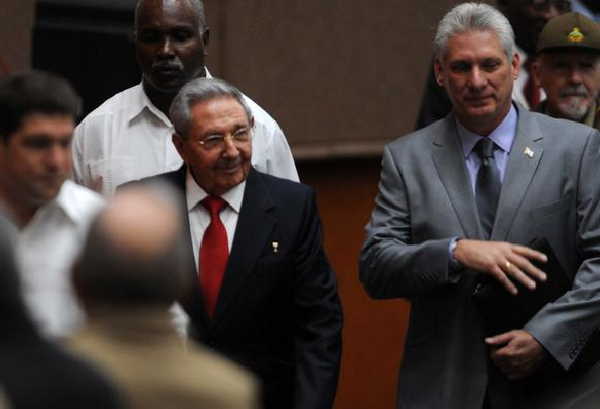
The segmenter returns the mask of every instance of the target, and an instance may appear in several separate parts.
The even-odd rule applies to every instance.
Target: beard
[[[559,113],[564,117],[576,121],[582,120],[588,112],[594,99],[583,85],[566,87],[561,90],[560,95],[560,100],[557,106]]]

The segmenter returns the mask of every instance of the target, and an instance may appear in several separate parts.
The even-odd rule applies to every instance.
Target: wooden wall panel
[[[353,157],[379,154],[384,143],[413,129],[431,54],[431,43],[436,22],[456,0],[440,0],[428,2],[410,2],[395,0],[380,0],[376,2],[337,0],[206,0],[209,22],[213,29],[209,63],[214,73],[239,86],[273,114],[284,128],[297,158]]]
[[[395,407],[395,393],[398,375],[398,368],[402,357],[404,337],[407,325],[408,303],[402,300],[378,301],[371,300],[363,290],[358,278],[357,259],[364,237],[364,226],[369,219],[377,189],[380,167],[380,159],[368,159],[337,160],[301,162],[298,167],[302,180],[316,189],[319,208],[324,227],[326,252],[337,275],[340,295],[344,310],[343,354],[341,375],[335,409],[390,409]]]
[[[0,9],[0,76],[10,72],[24,70],[30,67],[31,39],[31,33],[33,25],[34,13],[34,0],[3,0]]]

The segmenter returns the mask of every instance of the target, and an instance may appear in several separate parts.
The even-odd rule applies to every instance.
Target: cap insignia
[[[574,27],[572,31],[568,34],[568,40],[573,43],[581,43],[584,39],[585,37],[578,27]]]

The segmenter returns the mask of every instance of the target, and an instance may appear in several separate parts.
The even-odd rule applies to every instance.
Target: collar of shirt
[[[501,123],[488,137],[490,139],[505,152],[509,154],[516,133],[517,125],[517,113],[512,103],[509,112]],[[460,122],[456,119],[458,133],[462,144],[463,152],[465,159],[469,156],[476,144],[483,136],[478,135],[464,128]]]
[[[73,187],[74,182],[67,180],[63,184],[57,196],[52,200],[42,207],[39,211],[43,211],[50,208],[55,207],[63,211],[66,216],[77,225],[85,218],[85,214],[81,210],[78,198],[74,196]]]
[[[188,168],[186,176],[186,198],[188,213],[198,206],[203,206],[199,203],[209,194],[205,190],[196,183],[191,173]],[[220,196],[227,202],[229,208],[231,208],[235,213],[239,214],[245,190],[246,181],[243,182],[235,186]]]
[[[153,115],[165,125],[166,127],[173,128],[172,123],[168,117],[153,104],[145,92],[142,81],[139,88],[139,94],[135,98],[136,100],[134,105],[132,105],[132,110],[128,118],[129,123],[146,111]],[[212,78],[212,76],[207,68],[205,66],[205,78]]]

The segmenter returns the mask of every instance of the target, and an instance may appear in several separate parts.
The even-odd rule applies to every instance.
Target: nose
[[[239,151],[231,135],[226,135],[228,136],[224,138],[224,149],[222,155],[224,157],[230,159],[237,158],[235,157],[239,156]]]
[[[569,81],[573,84],[574,84],[578,85],[582,83],[582,77],[580,69],[576,67],[571,68],[571,69],[569,73]]]
[[[45,162],[46,168],[50,171],[55,173],[59,173],[65,170],[68,164],[71,159],[70,150],[58,145],[54,145],[49,148],[45,156]]]
[[[475,66],[471,70],[469,78],[469,84],[472,89],[480,90],[486,86],[487,82],[485,75],[479,67]]]
[[[165,36],[160,44],[160,46],[158,52],[158,56],[164,58],[169,58],[173,56],[174,54],[173,46],[173,42],[170,36]]]

